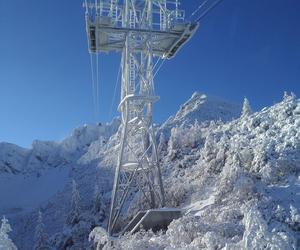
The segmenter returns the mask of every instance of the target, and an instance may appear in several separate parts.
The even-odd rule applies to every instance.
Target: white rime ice
[[[34,250],[46,250],[50,249],[48,240],[48,236],[45,231],[45,226],[43,222],[43,218],[42,213],[40,210],[38,213],[38,218],[36,227],[35,232],[35,241]]]
[[[184,214],[181,218],[172,222],[166,231],[159,232],[141,231],[133,235],[127,234],[110,244],[106,231],[114,171],[118,154],[120,133],[118,119],[107,125],[88,125],[75,129],[71,136],[60,142],[35,142],[32,149],[26,150],[10,144],[0,144],[0,198],[7,200],[7,204],[0,204],[0,213],[9,215],[14,226],[14,232],[11,236],[18,246],[22,246],[22,250],[29,250],[33,248],[34,229],[38,209],[42,209],[45,228],[49,236],[50,246],[54,249],[116,249],[120,250],[165,249],[233,249],[300,249],[300,101],[292,94],[285,93],[283,100],[275,105],[253,113],[246,98],[243,106],[231,104],[219,98],[212,97],[196,92],[188,101],[181,106],[178,112],[157,129],[158,151],[166,195],[166,206],[181,208]],[[29,211],[27,204],[8,201],[5,190],[13,183],[23,183],[27,190],[22,190],[22,194],[30,194],[42,184],[31,187],[24,184],[33,180],[49,183],[43,194],[45,199],[41,199],[38,204],[32,203]],[[143,203],[142,194],[132,193],[121,214],[122,222],[118,226],[122,227],[134,216]]]
[[[10,224],[9,224],[7,219],[3,216],[2,220],[1,221],[2,223],[0,229],[0,250],[17,250],[17,248],[13,242],[9,237],[9,234],[12,230]]]

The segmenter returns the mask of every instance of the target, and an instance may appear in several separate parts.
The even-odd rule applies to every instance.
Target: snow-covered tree
[[[241,242],[241,249],[263,249],[262,246],[266,249],[296,249],[295,242],[292,240],[289,241],[287,235],[283,232],[277,232],[277,230],[268,231],[268,224],[264,219],[261,213],[254,204],[249,207],[244,210],[246,210],[244,215],[243,222],[245,227],[245,231],[243,236],[243,240]]]
[[[93,212],[95,213],[99,213],[101,210],[101,194],[99,188],[99,187],[96,183],[95,186],[94,190],[93,205]]]
[[[287,220],[292,228],[293,228],[297,231],[300,230],[300,216],[296,207],[294,207],[291,203],[290,205],[290,218],[287,219]]]
[[[89,242],[88,239],[88,235],[91,229],[91,224],[86,221],[82,219],[76,224],[72,227],[71,232],[71,236],[69,239],[69,246],[66,248],[71,250],[84,249],[88,249]]]
[[[100,227],[95,227],[91,233],[90,233],[89,237],[89,241],[94,242],[94,244],[97,250],[103,249],[103,247],[108,241],[108,234],[104,228]]]
[[[79,191],[75,180],[73,179],[72,184],[71,205],[70,203],[69,213],[67,217],[66,223],[62,232],[58,234],[56,234],[52,241],[56,249],[76,250],[79,249],[88,249],[89,242],[88,241],[88,235],[91,228],[91,224],[89,220],[89,215],[82,211],[81,212],[80,204],[81,200]]]
[[[163,154],[163,153],[167,152],[168,144],[168,142],[167,141],[164,133],[161,133],[159,139],[158,150],[159,154]]]
[[[85,206],[82,207],[80,206],[81,200],[80,194],[75,180],[73,180],[71,188],[71,203],[69,208],[69,212],[62,232],[59,233],[52,237],[51,242],[55,249],[75,250],[84,249],[94,249],[89,245],[91,244],[88,239],[88,236],[92,228],[93,228],[99,224],[103,221],[103,216],[101,213],[102,210],[101,205],[101,194],[98,187],[95,187],[94,198],[92,199],[92,203],[88,210],[85,210]]]
[[[288,92],[286,91],[284,91],[283,100],[284,101],[288,100],[289,98]]]
[[[180,130],[178,126],[171,128],[171,133],[170,138],[168,142],[168,153],[170,157],[174,158],[176,157],[176,153],[179,147],[180,147],[179,134],[180,133],[179,130]]]
[[[242,117],[244,117],[248,116],[252,113],[250,105],[248,100],[245,96],[243,103],[242,113]]]
[[[284,91],[283,100],[284,102],[288,102],[292,100],[295,100],[296,98],[296,96],[292,91],[289,95],[287,91]]]
[[[35,241],[34,250],[45,250],[50,249],[49,246],[48,237],[46,233],[45,232],[44,228],[42,212],[40,211],[39,210],[37,224],[35,234]]]
[[[94,189],[94,193],[92,207],[92,214],[94,218],[94,225],[97,226],[101,224],[101,223],[104,219],[105,214],[102,202],[102,195],[99,188],[98,184],[96,182]]]
[[[2,222],[0,229],[0,250],[16,250],[17,248],[11,239],[10,239],[8,234],[12,231],[12,229],[7,219],[3,215]]]
[[[69,214],[67,218],[67,225],[73,226],[79,222],[80,212],[80,195],[78,190],[76,181],[74,179],[72,182],[72,193],[70,210]]]

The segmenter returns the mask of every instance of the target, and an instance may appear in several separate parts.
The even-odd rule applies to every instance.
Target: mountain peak
[[[168,127],[172,127],[178,125],[186,124],[190,124],[196,121],[202,122],[216,120],[220,120],[226,122],[238,117],[239,117],[241,110],[241,105],[239,104],[232,103],[223,99],[198,92],[194,92],[190,98],[181,106],[175,116],[171,116],[162,127],[164,128]]]

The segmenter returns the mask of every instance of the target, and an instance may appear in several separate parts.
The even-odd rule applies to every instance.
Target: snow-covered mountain
[[[241,110],[241,105],[232,103],[223,99],[217,97],[211,96],[207,96],[206,94],[202,94],[198,92],[194,92],[190,99],[182,105],[180,107],[177,113],[173,116],[172,116],[162,125],[160,129],[166,132],[176,126],[188,125],[193,123],[197,120],[199,122],[204,123],[208,123],[211,121],[219,121],[227,122],[235,118],[239,117]]]
[[[286,96],[282,102],[258,112],[241,116],[241,105],[231,104],[223,100],[195,92],[175,115],[171,117],[158,129],[159,147],[163,177],[165,183],[168,206],[183,208],[185,215],[180,219],[172,222],[167,232],[160,234],[142,232],[131,236],[126,236],[115,242],[116,249],[142,249],[149,245],[155,249],[259,249],[264,246],[268,249],[295,249],[299,247],[300,233],[300,176],[300,102],[293,96]],[[38,210],[42,211],[47,234],[51,237],[51,243],[54,249],[89,249],[88,235],[95,226],[106,226],[107,216],[119,138],[119,120],[114,120],[111,125],[94,125],[84,126],[75,130],[72,135],[61,142],[34,142],[32,149],[25,149],[6,143],[0,144],[0,215],[5,213],[12,223],[14,240],[19,249],[32,249]],[[71,227],[66,221],[70,213],[70,203],[72,199],[72,178],[76,181],[81,198],[79,222]],[[101,216],[93,209],[94,193],[96,184],[101,194]]]
[[[0,143],[0,173],[3,173],[16,175],[20,174],[24,175],[35,174],[41,174],[42,170],[47,170],[68,164],[75,161],[88,150],[91,143],[101,139],[103,141],[109,140],[110,136],[117,132],[120,123],[118,119],[114,119],[111,124],[103,125],[100,124],[96,125],[85,125],[75,129],[69,137],[60,142],[46,141],[33,141],[31,149],[25,149],[13,144],[5,143]]]
[[[32,249],[32,242],[35,224],[35,215],[38,209],[42,209],[46,207],[54,208],[49,213],[57,213],[58,218],[63,220],[65,213],[56,211],[60,206],[68,208],[69,202],[69,193],[64,193],[72,179],[74,174],[78,169],[77,163],[78,159],[88,151],[91,144],[96,142],[101,144],[109,139],[109,137],[117,132],[120,123],[118,119],[114,119],[111,124],[103,125],[85,125],[74,130],[70,136],[60,142],[54,142],[34,141],[31,149],[24,149],[12,144],[4,143],[0,143],[0,215],[5,215],[12,219],[12,223],[18,244],[21,249]],[[56,216],[51,216],[44,218],[50,221],[48,229],[49,229],[50,235],[61,230],[63,223],[56,225]],[[57,206],[53,206],[52,201],[57,202]],[[29,230],[27,225],[32,225]],[[68,196],[66,199],[64,195]]]

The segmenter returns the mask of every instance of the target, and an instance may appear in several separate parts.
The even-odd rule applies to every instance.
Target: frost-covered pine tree
[[[95,224],[98,225],[104,220],[104,210],[102,204],[102,196],[98,185],[96,184],[95,183],[94,193],[93,202],[92,207],[93,205],[93,212],[95,220]]]
[[[47,234],[45,233],[43,221],[42,213],[43,212],[39,211],[38,216],[37,224],[35,232],[35,241],[34,250],[46,250],[50,249],[49,247],[49,243]]]
[[[286,91],[284,91],[283,100],[283,101],[287,101],[289,98],[288,92]]]
[[[99,188],[99,187],[96,183],[95,186],[94,190],[93,205],[93,209],[94,213],[99,213],[101,210],[101,194]]]
[[[10,224],[9,224],[7,219],[3,215],[2,222],[0,229],[0,250],[17,250],[17,248],[11,239],[10,239],[8,234],[12,231]]]
[[[300,214],[298,212],[297,208],[292,205],[290,205],[290,219],[287,220],[289,221],[291,226],[297,230],[299,230],[300,228]]]
[[[178,126],[171,128],[171,133],[170,138],[168,144],[168,150],[169,154],[173,154],[175,152],[172,152],[180,147],[179,137],[180,139],[180,128]]]
[[[252,113],[250,105],[248,99],[245,97],[244,99],[242,111],[242,115],[240,116],[245,117],[246,117],[250,115]]]
[[[163,152],[167,152],[167,150],[168,146],[167,141],[165,137],[164,133],[161,133],[159,139],[158,150],[159,154],[162,154]]]
[[[72,182],[72,193],[70,211],[66,221],[67,225],[72,226],[78,223],[79,222],[80,212],[80,195],[78,190],[76,181],[74,179]]]
[[[292,91],[290,95],[289,95],[287,91],[284,91],[283,101],[286,102],[293,100],[297,99],[296,98],[296,96]]]
[[[96,248],[94,248],[98,250],[103,249],[107,249],[102,247],[108,242],[108,234],[104,228],[100,227],[95,227],[91,233],[90,233],[89,237],[89,241],[93,242]]]

